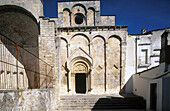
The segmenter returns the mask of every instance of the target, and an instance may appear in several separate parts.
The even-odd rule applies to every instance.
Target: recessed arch
[[[76,4],[72,7],[71,12],[71,22],[72,26],[81,26],[79,25],[84,26],[87,24],[87,19],[86,21],[87,15],[87,11],[86,7],[82,4],[78,3],[79,4]],[[77,22],[77,20],[80,20],[82,22]]]
[[[117,35],[113,35],[108,38],[109,39],[113,37],[113,38],[117,38],[121,43],[122,39],[120,36]]]
[[[68,8],[64,8],[66,9],[63,9],[63,26],[66,27],[70,26],[71,18],[70,14],[71,14],[70,10]]]
[[[20,51],[20,54],[22,54],[22,59],[18,59],[19,62],[23,65],[25,69],[29,69],[27,70],[25,70],[25,72],[27,76],[29,87],[30,88],[39,88],[40,86],[40,80],[39,75],[36,75],[33,71],[35,71],[35,67],[36,67],[38,63],[35,63],[35,58],[36,55],[38,57],[38,43],[39,27],[36,19],[33,14],[24,8],[19,6],[13,5],[4,5],[0,6],[0,32],[3,37],[4,35],[4,38],[7,38],[14,42],[16,44],[21,47],[26,47],[27,50],[32,53],[30,57],[30,55],[31,54],[24,50],[19,50],[19,47],[16,49]],[[10,45],[6,44],[4,45],[13,56],[13,57],[18,58],[18,57],[16,54],[16,53]],[[4,39],[5,41],[2,40],[2,42],[6,42],[7,39]],[[36,72],[39,72],[39,69],[36,69]],[[34,47],[34,50],[31,49]],[[29,62],[28,59],[25,58],[29,58]],[[34,55],[35,55],[35,56],[31,56]]]
[[[18,12],[23,13],[31,18],[36,22],[37,22],[37,21],[33,14],[24,8],[19,6],[13,5],[4,5],[0,6],[0,13],[11,12]],[[37,25],[38,25],[38,24],[37,23]]]
[[[66,8],[64,8],[63,11],[68,11],[70,13],[71,12],[70,9]]]
[[[87,8],[90,9],[94,11],[95,13],[95,9],[92,7]]]
[[[89,45],[90,41],[88,37],[84,34],[79,34],[81,33],[77,34],[76,34],[73,36],[72,37],[69,42],[70,44],[70,55],[72,55],[77,49],[81,48],[82,49],[88,54],[90,53],[90,49]]]
[[[103,40],[105,44],[106,40],[103,36],[99,35],[97,35],[93,37],[92,40],[92,41],[96,38],[98,37],[103,39]]]
[[[78,56],[74,58],[69,62],[70,67],[71,65],[75,65],[77,63],[82,63],[86,64],[86,65],[88,68],[89,70],[92,65],[92,63],[90,62],[91,61],[86,58],[82,56]]]
[[[86,7],[82,4],[78,3],[80,4],[75,4],[72,8],[72,9],[77,6],[78,6],[82,7],[85,11],[87,14],[87,10]]]
[[[95,26],[95,9],[91,7],[89,7],[87,11],[87,25],[90,26]]]
[[[68,40],[66,38],[62,37],[59,37],[66,42],[68,45]]]
[[[88,36],[82,33],[78,33],[78,34],[73,35],[70,40],[76,36],[80,35],[85,37],[88,41],[90,44],[90,40]]]
[[[72,87],[70,87],[72,92],[72,93],[76,94],[74,93],[81,93],[86,94],[91,88],[91,69],[92,63],[87,58],[80,56],[78,56],[74,58],[69,62],[68,66],[69,64],[69,74],[68,78],[70,78],[69,80],[69,84],[72,84]]]
[[[88,72],[90,68],[89,67],[88,62],[84,61],[83,59],[77,58],[77,60],[72,63],[71,66],[71,73],[88,73]]]
[[[122,69],[121,68],[122,64],[121,66],[122,62],[122,52],[121,54],[122,50],[121,41],[122,41],[121,37],[117,35],[114,35],[110,36],[107,40],[107,47],[106,51],[107,55],[106,60],[107,65],[107,69],[105,69],[109,72],[105,75],[109,78],[110,78],[111,81],[114,81],[114,82],[107,83],[107,87],[110,89],[112,89],[109,91],[112,91],[113,88],[116,88],[117,92],[118,92],[121,86],[121,82],[122,78],[121,71]],[[116,80],[118,80],[119,78],[119,81],[115,81]]]

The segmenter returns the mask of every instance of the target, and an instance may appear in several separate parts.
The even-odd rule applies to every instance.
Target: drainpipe
[[[138,35],[135,39],[135,60],[136,58],[135,63],[136,61],[135,66],[135,74],[137,74],[137,52],[138,46],[137,48],[138,43],[137,45],[137,39],[138,41],[140,37]]]

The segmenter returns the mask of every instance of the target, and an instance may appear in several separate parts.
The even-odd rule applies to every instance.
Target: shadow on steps
[[[97,110],[110,109],[146,109],[146,101],[141,97],[131,94],[123,94],[122,97],[116,97],[108,96],[105,98],[99,98],[99,100],[97,101],[92,109],[92,111],[95,110],[93,111]]]

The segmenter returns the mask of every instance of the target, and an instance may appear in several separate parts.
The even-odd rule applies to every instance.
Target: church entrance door
[[[76,73],[75,80],[75,85],[76,93],[80,93],[85,94],[86,92],[86,74],[84,73]]]

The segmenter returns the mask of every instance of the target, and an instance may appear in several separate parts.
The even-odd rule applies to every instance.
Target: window
[[[84,20],[83,19],[83,15],[81,14],[77,14],[75,18],[75,23],[80,25],[81,24],[82,24]]]
[[[143,63],[144,64],[148,64],[148,51],[149,50],[145,49],[140,50],[142,51],[143,61],[142,59]]]
[[[141,49],[141,52],[139,56],[137,57],[139,57],[139,61],[138,68],[144,68],[145,67],[146,68],[150,66],[149,60],[149,56],[148,53],[149,55],[148,49]]]

